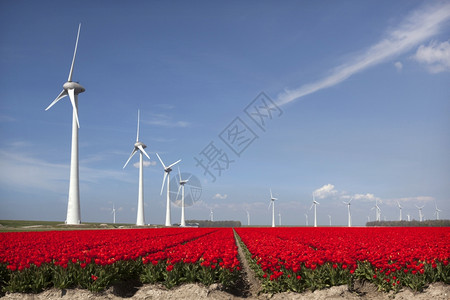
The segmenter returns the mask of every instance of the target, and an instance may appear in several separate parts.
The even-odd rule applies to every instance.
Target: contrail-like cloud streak
[[[368,68],[376,65],[407,51],[425,41],[439,32],[450,18],[450,2],[443,2],[438,5],[423,7],[413,12],[404,19],[397,28],[388,30],[382,40],[370,47],[362,54],[332,70],[330,75],[313,83],[303,85],[296,89],[292,90],[287,90],[279,95],[276,101],[278,105],[284,105],[304,96],[338,84],[349,78],[351,76]]]

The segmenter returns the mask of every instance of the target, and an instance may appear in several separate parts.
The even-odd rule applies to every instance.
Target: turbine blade
[[[166,172],[164,172],[164,174],[161,190],[160,194],[161,196],[164,188],[164,187],[166,179],[168,173]]]
[[[68,96],[68,94],[66,90],[62,90],[62,91],[56,98],[45,110],[47,111],[49,109],[61,99],[67,96]]]
[[[181,161],[181,159],[172,164],[167,167],[170,168],[172,167]]]
[[[69,82],[72,81],[72,77],[74,66],[75,59],[77,50],[78,43],[80,31],[81,26],[81,22],[79,25],[77,36],[75,47],[73,58],[69,74],[68,79]]]
[[[134,148],[125,164],[124,163],[123,169],[125,168],[131,159],[137,151],[137,150],[138,149]]]
[[[269,210],[271,205],[272,205],[272,201],[269,202],[268,210]]]
[[[145,154],[145,155],[150,161],[150,158],[148,154],[146,152],[142,146],[143,145],[139,145],[138,147],[140,151],[144,154]]]
[[[315,203],[320,205],[320,203],[316,201],[315,202]]]
[[[74,89],[69,89],[68,91],[69,97],[73,107],[74,112],[74,116],[75,116],[78,128],[80,128],[78,117],[77,105],[76,104],[79,96],[74,93]]]
[[[313,208],[314,204],[315,203],[313,203],[310,208],[310,210]]]
[[[158,154],[157,152],[156,154],[164,169],[166,169],[166,167],[163,162],[159,155]]]
[[[140,141],[139,140],[139,132],[140,116],[140,112],[138,108],[138,114],[137,129],[137,133],[136,142]]]
[[[272,192],[270,187],[270,191],[271,199],[273,198]]]
[[[178,166],[178,171],[180,183],[182,181],[180,169]]]

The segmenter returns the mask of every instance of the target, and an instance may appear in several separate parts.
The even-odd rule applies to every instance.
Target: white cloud
[[[156,165],[156,161],[152,161],[144,160],[143,162],[143,166],[145,167],[154,166]],[[141,163],[138,162],[136,162],[132,165],[136,168],[139,168],[139,164]]]
[[[378,200],[380,201],[381,199],[377,197],[374,196],[376,195],[369,193],[365,193],[367,194],[355,194],[352,196],[354,200],[361,201],[365,202],[363,201],[369,202]]]
[[[415,54],[412,58],[421,63],[426,65],[427,70],[431,73],[437,73],[445,71],[450,71],[450,44],[448,41],[440,43],[433,41],[428,46],[420,45]]]
[[[191,125],[189,122],[183,121],[174,121],[170,116],[163,114],[152,114],[151,119],[149,120],[142,120],[142,122],[146,124],[164,127],[168,127],[171,128],[175,127],[179,128],[183,128],[187,127]]]
[[[329,88],[342,82],[351,76],[383,62],[407,51],[437,34],[450,18],[450,2],[445,3],[441,5],[425,6],[413,12],[401,22],[398,27],[387,31],[384,38],[367,49],[363,54],[355,56],[354,58],[332,70],[330,75],[322,79],[312,83],[306,84],[294,90],[287,90],[278,96],[277,101],[278,105],[284,105],[306,95],[311,94],[325,88]]]
[[[403,64],[399,61],[398,61],[394,63],[394,65],[398,72],[401,72],[403,68]]]
[[[314,192],[315,197],[319,199],[323,199],[328,197],[333,196],[337,194],[337,190],[334,189],[334,185],[330,184],[326,184],[320,188],[316,189]]]
[[[213,198],[214,199],[219,199],[223,200],[227,199],[228,195],[226,194],[222,195],[218,193],[214,195]]]

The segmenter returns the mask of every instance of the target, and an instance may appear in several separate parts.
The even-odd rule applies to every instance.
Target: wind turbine
[[[331,219],[332,219],[331,215],[328,215],[329,219],[329,225],[331,228],[332,224]]]
[[[398,200],[397,202],[399,210],[399,221],[402,221],[402,207],[399,202]]]
[[[182,180],[180,169],[181,168],[178,168],[179,178],[179,186],[177,194],[177,199],[181,188],[182,194],[182,204],[181,217],[181,221],[180,225],[181,227],[185,227],[186,226],[185,219],[185,201],[184,203],[185,197],[184,198],[185,192],[185,186],[184,186],[189,180],[192,176],[192,175],[187,179],[186,180]]]
[[[418,208],[419,212],[419,221],[421,222],[423,221],[423,217],[422,210],[424,207],[425,206],[418,207],[420,206],[414,205]]]
[[[275,200],[279,200],[276,198],[274,198],[272,192],[270,188],[270,194],[271,198],[270,200],[269,207],[268,207],[269,209],[272,204],[272,227],[275,227],[275,211],[274,206]]]
[[[407,214],[407,219],[409,223],[410,220],[410,214]]]
[[[278,213],[279,221],[279,226],[281,226],[281,213]]]
[[[379,206],[378,205],[378,201],[376,198],[376,204],[373,208],[372,206],[372,209],[376,209],[376,221],[380,222],[381,220],[381,210]]]
[[[308,221],[308,216],[305,212],[305,222],[306,226],[309,226]]]
[[[166,215],[165,226],[171,226],[171,209],[170,204],[171,206],[170,200],[170,172],[172,171],[172,167],[181,161],[181,159],[166,167],[159,155],[156,152],[156,154],[162,165],[164,169],[164,175],[160,194],[161,196],[163,191],[165,182],[167,177],[169,177],[167,181],[167,194],[166,211]]]
[[[317,227],[317,219],[316,208],[317,204],[321,204],[315,200],[315,196],[313,192],[313,202],[310,208],[310,211],[313,207],[314,205],[314,227]]]
[[[149,160],[150,158],[144,149],[147,147],[145,144],[139,141],[139,130],[140,116],[140,112],[138,109],[138,113],[137,132],[136,141],[134,145],[134,148],[125,164],[124,163],[123,169],[125,168],[133,156],[139,151],[140,158],[139,165],[139,173],[138,196],[138,202],[137,217],[136,226],[145,226],[144,212],[143,179],[143,153]]]
[[[113,215],[113,224],[117,223],[116,222],[116,210],[114,206],[114,203],[113,205],[112,212],[111,212]]]
[[[347,202],[343,201],[343,203],[347,205],[348,209],[348,227],[351,227],[351,213],[350,209],[351,201],[354,199],[352,198]]]
[[[249,210],[246,210],[247,218],[247,222],[248,224],[246,225],[250,226],[250,215],[248,211]]]
[[[442,212],[442,210],[438,209],[436,201],[435,202],[435,210],[436,220],[439,220],[439,212]]]
[[[78,134],[79,124],[77,107],[78,105],[78,94],[83,93],[86,89],[78,83],[72,81],[72,77],[74,66],[78,43],[81,26],[80,22],[78,29],[77,37],[71,66],[67,82],[63,84],[63,89],[53,102],[45,109],[46,111],[64,97],[69,96],[73,108],[72,119],[72,137],[71,156],[70,173],[69,190],[67,211],[66,224],[72,225],[81,223],[80,210],[79,178],[78,142]]]
[[[214,220],[214,215],[212,207],[210,210],[210,221],[213,222]]]

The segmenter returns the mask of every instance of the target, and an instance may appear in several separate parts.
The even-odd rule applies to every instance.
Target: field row
[[[248,250],[249,258],[261,280],[266,291],[275,292],[287,290],[300,291],[307,289],[318,289],[341,284],[352,284],[356,279],[374,282],[382,291],[397,290],[406,285],[414,290],[421,290],[429,283],[439,281],[449,283],[450,277],[450,267],[448,263],[450,255],[450,228],[237,228],[236,231]]]

